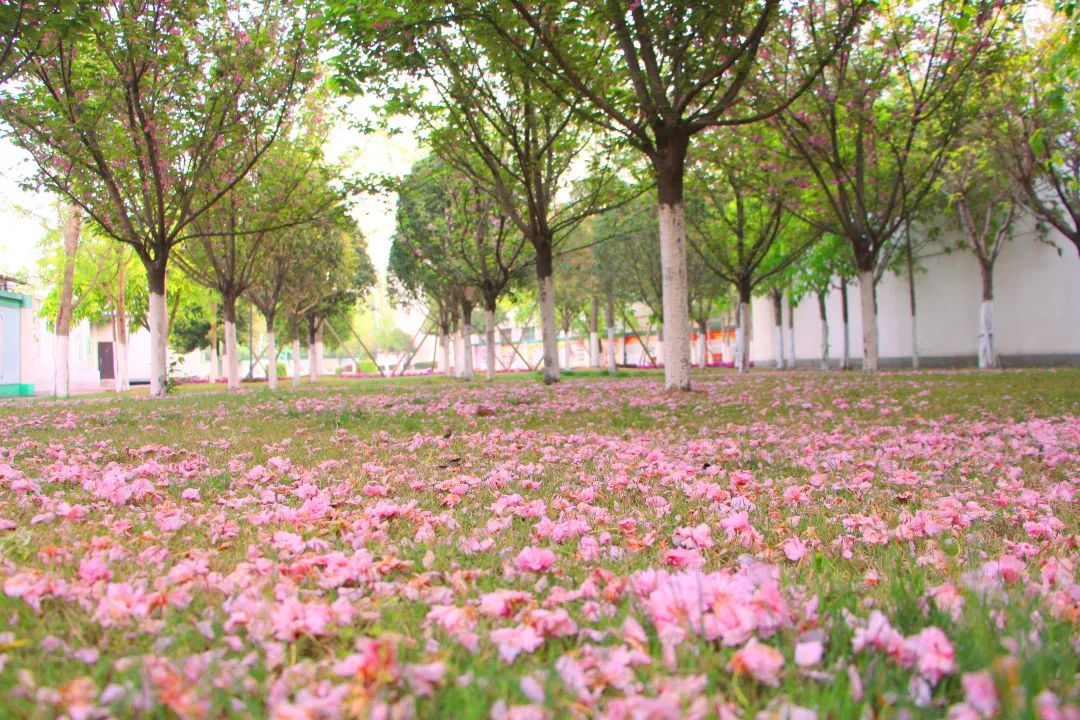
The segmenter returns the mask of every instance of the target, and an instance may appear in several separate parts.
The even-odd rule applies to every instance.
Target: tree
[[[57,36],[70,37],[81,29],[91,4],[74,0],[15,0],[0,3],[0,83],[5,82],[20,73],[31,60],[41,54],[47,54]]]
[[[710,127],[751,123],[770,117],[799,95],[855,25],[862,4],[849,3],[840,14],[821,15],[816,4],[785,6],[777,0],[742,3],[706,3],[682,0],[646,3],[611,0],[584,3],[555,0],[461,0],[451,5],[473,22],[494,28],[502,53],[511,53],[519,60],[518,69],[601,129],[617,133],[650,162],[657,192],[667,346],[665,387],[688,390],[690,353],[684,201],[684,168],[692,137]],[[810,72],[798,75],[769,68],[767,45],[773,53],[783,48],[807,58]],[[823,22],[829,21],[834,45],[809,44],[810,28],[824,30]]]
[[[802,259],[794,267],[795,272],[792,282],[792,292],[798,296],[813,295],[816,299],[821,327],[821,370],[830,368],[830,334],[826,301],[831,289],[839,289],[842,294],[842,332],[843,342],[840,367],[847,370],[849,355],[849,335],[846,290],[847,280],[851,275],[850,251],[843,239],[835,235],[825,234],[813,244]]]
[[[34,157],[38,183],[66,197],[113,238],[132,247],[145,267],[149,286],[151,346],[151,395],[165,393],[167,318],[165,296],[166,271],[171,250],[186,238],[192,224],[232,189],[261,158],[287,122],[290,109],[314,77],[309,67],[314,50],[306,6],[284,0],[264,0],[246,5],[244,12],[232,12],[226,0],[203,0],[180,3],[163,0],[120,0],[97,5],[82,33],[56,37],[44,53],[27,58],[19,83],[10,84],[0,98],[0,115],[13,130],[10,138]]]
[[[960,231],[964,244],[974,255],[980,269],[981,287],[977,355],[979,368],[998,368],[998,360],[994,342],[994,290],[993,277],[995,264],[1006,241],[1012,237],[1018,210],[1015,187],[987,125],[1002,122],[996,108],[987,113],[982,120],[973,124],[958,140],[943,174],[942,194],[949,225]]]
[[[1005,159],[1007,169],[1019,188],[1024,207],[1041,221],[1054,228],[1070,241],[1080,254],[1080,75],[1080,59],[1075,52],[1062,52],[1061,48],[1070,42],[1060,27],[1032,50],[1015,54],[995,90],[991,102],[1000,109],[1000,122],[991,128],[997,141],[995,151]]]
[[[979,85],[1008,31],[1014,7],[971,0],[937,0],[923,4],[884,3],[816,80],[812,89],[776,118],[791,147],[801,156],[826,199],[831,212],[817,220],[817,229],[844,237],[851,247],[858,276],[862,313],[864,369],[872,371],[879,367],[875,287],[885,265],[882,252],[902,242],[902,233],[938,182],[950,143],[967,121],[966,98]],[[825,36],[819,45],[831,47],[831,36]]]
[[[448,283],[456,283],[460,286],[459,301],[465,303],[461,309],[463,340],[468,343],[471,334],[469,318],[472,302],[479,299],[485,310],[484,328],[487,354],[487,378],[492,381],[496,375],[495,314],[498,301],[521,276],[530,257],[526,250],[529,244],[493,199],[466,176],[436,157],[429,157],[418,162],[399,187],[396,239],[409,247],[415,258]]]
[[[519,59],[504,47],[495,29],[450,3],[450,12],[433,16],[428,3],[381,2],[360,4],[342,1],[330,3],[337,30],[347,39],[336,60],[346,87],[370,89],[391,97],[390,109],[409,112],[420,119],[430,145],[439,156],[472,179],[500,205],[501,211],[528,241],[534,252],[544,351],[544,379],[548,384],[559,380],[553,272],[553,259],[560,241],[601,206],[605,189],[614,176],[610,169],[589,173],[589,188],[579,188],[569,203],[555,201],[570,188],[570,171],[592,141],[592,134],[571,108],[536,79],[527,76]],[[422,77],[434,98],[416,90],[416,75]],[[535,38],[525,41],[540,49]]]
[[[714,134],[690,170],[690,187],[696,192],[688,210],[690,245],[706,267],[721,280],[734,286],[738,304],[736,335],[735,367],[742,373],[749,369],[748,349],[750,301],[758,286],[787,270],[818,238],[785,209],[797,187],[783,166],[783,156],[766,135],[752,131],[738,133],[730,131]]]
[[[176,259],[186,273],[198,282],[219,292],[223,307],[227,376],[230,391],[240,388],[236,333],[236,302],[251,290],[260,272],[267,269],[273,274],[273,260],[264,264],[263,259],[274,254],[274,246],[284,229],[306,226],[326,216],[331,217],[345,213],[340,179],[333,169],[321,163],[321,139],[306,137],[299,140],[279,140],[258,164],[225,197],[192,223],[193,232],[178,254]],[[258,293],[259,305],[267,324],[268,340],[273,340],[275,301],[265,293]],[[271,363],[268,373],[268,385],[276,389],[276,364]]]

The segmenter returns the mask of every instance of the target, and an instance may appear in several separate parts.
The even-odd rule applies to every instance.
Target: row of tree
[[[544,344],[544,380],[558,379],[559,296],[586,288],[598,300],[606,298],[609,330],[617,299],[644,301],[662,326],[667,386],[688,386],[689,323],[703,324],[731,294],[737,317],[736,365],[745,370],[748,305],[755,292],[769,293],[778,308],[784,297],[815,296],[825,325],[825,297],[835,284],[841,290],[846,338],[848,284],[859,287],[864,369],[878,368],[876,285],[889,269],[908,275],[913,333],[915,338],[914,274],[920,253],[950,230],[975,254],[983,280],[978,352],[980,366],[994,366],[993,268],[1023,209],[1080,247],[1080,127],[1076,116],[1080,67],[1064,25],[1032,30],[1021,5],[940,0],[934,3],[779,7],[767,3],[723,9],[676,3],[589,5],[454,2],[434,17],[417,3],[340,8],[336,17],[340,32],[355,39],[337,60],[345,87],[372,89],[392,99],[387,112],[408,112],[419,118],[432,152],[401,185],[392,269],[407,297],[425,302],[444,339],[455,326],[467,333],[473,305],[482,300],[489,318],[501,294],[517,292],[526,267],[533,269]],[[644,208],[648,192],[658,193],[659,213]],[[564,275],[555,293],[554,270]],[[842,363],[851,361],[845,340]]]
[[[375,280],[362,238],[348,212],[349,182],[323,156],[327,100],[315,90],[321,85],[318,57],[327,44],[315,2],[256,0],[239,4],[218,0],[122,0],[100,3],[68,1],[4,3],[0,111],[9,138],[33,158],[33,182],[65,199],[60,232],[62,250],[50,260],[60,280],[56,294],[57,394],[68,394],[68,337],[73,316],[80,309],[107,308],[115,328],[119,388],[125,387],[128,288],[134,257],[146,285],[145,306],[135,317],[151,331],[151,395],[163,395],[167,387],[168,283],[175,262],[194,281],[214,291],[222,311],[227,378],[231,388],[239,385],[235,306],[243,297],[266,319],[269,382],[276,386],[275,328],[286,324],[295,343],[304,324],[317,362],[324,319],[354,305],[357,294]],[[78,252],[84,217],[88,222],[90,244]],[[172,295],[174,321],[182,283]],[[91,273],[76,273],[79,258]]]

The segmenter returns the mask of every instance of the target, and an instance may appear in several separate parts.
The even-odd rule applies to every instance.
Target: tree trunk
[[[787,364],[790,369],[795,369],[796,365],[795,340],[793,323],[794,319],[794,308],[791,303],[789,294],[786,298],[786,326],[787,338],[786,342],[787,360]]]
[[[877,317],[874,275],[873,270],[860,270],[858,274],[862,328],[863,354],[863,370],[867,372],[876,372],[879,368],[879,355]]]
[[[278,353],[276,343],[276,338],[274,328],[274,317],[264,315],[266,330],[267,374],[267,385],[270,390],[276,390],[278,386],[277,361]]]
[[[211,306],[210,333],[210,361],[209,382],[216,383],[220,376],[220,369],[218,359],[217,303],[212,301]]]
[[[918,347],[917,316],[913,253],[911,244],[910,229],[906,228],[906,257],[909,298],[911,343],[911,357],[912,369],[920,369],[920,359]]]
[[[471,338],[472,333],[471,320],[467,317],[462,319],[461,328],[462,352],[462,378],[466,380],[472,380],[474,376],[473,357]]]
[[[54,395],[59,398],[67,398],[70,392],[70,376],[69,341],[73,311],[73,283],[74,269],[81,231],[81,215],[79,209],[73,206],[68,208],[66,215],[61,213],[64,248],[64,269],[58,311],[55,324],[56,341],[54,351]]]
[[[441,370],[446,377],[453,377],[453,368],[451,360],[451,347],[452,343],[449,329],[445,329],[440,336],[440,341],[442,346],[441,361],[442,365]]]
[[[734,364],[739,373],[746,373],[749,369],[749,327],[750,301],[749,292],[741,293],[737,319]]]
[[[496,321],[495,316],[495,303],[490,303],[485,309],[485,338],[487,361],[486,375],[487,379],[491,381],[495,380],[497,371],[497,366],[495,334],[496,329],[495,326]]]
[[[164,266],[147,268],[149,292],[148,322],[150,332],[151,352],[150,395],[154,397],[165,397],[168,387],[167,345],[168,331],[168,321],[166,295],[166,275]]]
[[[543,352],[543,378],[545,385],[559,382],[558,342],[557,335],[558,331],[555,313],[555,288],[553,278],[553,268],[550,245],[546,240],[537,245],[537,256],[536,260]]]
[[[127,280],[126,267],[127,261],[126,252],[121,250],[118,254],[117,276],[116,280],[117,286],[114,320],[116,347],[114,355],[115,359],[115,377],[114,388],[117,393],[130,389],[127,356],[128,332],[126,310],[126,284]]]
[[[324,372],[324,346],[323,335],[325,319],[321,317],[315,321],[314,340],[314,352],[312,353],[314,358],[314,373],[311,379],[314,381]]]
[[[983,369],[997,368],[999,363],[994,340],[994,308],[993,267],[991,263],[980,262],[980,266],[982,285],[982,292],[979,317],[978,352],[978,368]]]
[[[829,352],[830,348],[829,341],[829,331],[826,302],[826,294],[820,291],[816,293],[821,324],[821,370],[829,370]]]
[[[299,329],[294,323],[294,336],[292,342],[292,385],[295,387],[300,384],[301,368],[301,345],[298,333]]]
[[[657,330],[657,349],[654,366],[666,366],[665,359],[665,338],[664,333],[665,327],[663,323],[659,323]]]
[[[240,374],[238,354],[238,346],[236,332],[236,298],[228,295],[222,295],[223,305],[226,372],[228,390],[240,390]]]
[[[708,324],[706,319],[699,321],[698,354],[699,365],[702,370],[708,368]]]
[[[843,338],[842,347],[841,370],[849,370],[851,366],[850,343],[849,321],[848,284],[846,278],[841,277],[840,282],[840,287],[842,307],[842,332]]]
[[[608,366],[608,372],[613,375],[617,373],[617,364],[615,334],[615,319],[614,298],[609,295],[606,299],[605,314],[605,323],[608,342],[607,362]]]
[[[595,296],[591,298],[591,304],[589,320],[589,368],[600,368],[599,316],[599,298]]]
[[[774,289],[771,293],[771,298],[773,302],[774,326],[774,342],[775,368],[781,371],[784,367],[784,353],[782,309],[782,293]]]
[[[683,193],[684,166],[689,140],[689,132],[676,131],[663,138],[658,137],[657,150],[653,160],[657,183],[659,206],[658,210],[662,280],[662,303],[667,349],[664,365],[666,390],[690,390],[690,332],[684,198]]]

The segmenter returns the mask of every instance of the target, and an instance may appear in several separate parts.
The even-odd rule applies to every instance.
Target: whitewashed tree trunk
[[[441,349],[441,372],[447,377],[453,377],[453,368],[451,360],[452,343],[449,333],[443,333],[440,335]]]
[[[549,384],[559,381],[558,340],[557,336],[558,330],[555,312],[554,296],[555,292],[553,276],[549,275],[538,282],[539,286],[539,298],[543,352],[543,367],[544,383]]]
[[[462,343],[463,360],[462,367],[462,377],[466,380],[472,380],[474,376],[473,355],[471,342],[472,330],[471,324],[466,320],[461,323]]]
[[[741,373],[749,372],[749,322],[750,306],[749,302],[741,302],[739,306],[738,318],[736,330],[735,351],[735,356],[734,363],[737,370]]]
[[[599,298],[594,296],[591,300],[591,307],[589,331],[589,366],[592,368],[600,368],[600,362],[599,319]]]
[[[865,270],[858,273],[862,330],[863,352],[863,371],[874,372],[879,369],[879,355],[877,317],[875,297],[874,274],[872,270]]]
[[[841,369],[848,371],[851,367],[850,340],[850,315],[846,279],[841,278],[840,286],[842,307],[842,333],[843,337],[842,348]]]
[[[72,206],[61,210],[61,216],[64,247],[64,266],[58,312],[55,323],[56,342],[54,348],[54,395],[59,398],[67,398],[70,392],[70,344],[69,339],[73,315],[73,291],[74,269],[81,231],[81,213],[77,207]]]
[[[666,389],[690,390],[690,332],[685,222],[685,204],[680,200],[672,204],[661,202],[659,209],[659,221],[662,276],[662,300],[667,352],[664,359]]]
[[[58,398],[67,398],[69,394],[69,334],[57,334],[55,339],[54,352],[54,367],[55,371],[54,388],[54,395]]]
[[[998,362],[994,342],[994,315],[993,302],[992,298],[981,300],[979,318],[978,353],[978,367],[982,369],[997,368]]]
[[[164,286],[165,280],[161,276],[160,283],[160,292],[152,288],[149,294],[148,321],[150,331],[151,353],[150,395],[156,397],[164,397],[168,387],[167,346],[168,330],[168,320],[166,298]]]
[[[115,354],[116,362],[116,377],[114,385],[115,391],[119,393],[128,390],[130,386],[128,363],[127,344],[126,342],[117,341]]]
[[[791,369],[796,369],[795,337],[793,324],[794,316],[794,308],[791,304],[790,300],[790,296],[785,296],[786,326],[787,338],[785,343],[787,354],[787,366]]]
[[[453,362],[453,376],[457,378],[463,377],[464,355],[460,326],[453,338],[453,349],[454,353]]]
[[[216,383],[220,376],[220,368],[218,358],[218,338],[217,315],[217,304],[211,301],[210,340],[210,361],[209,382]]]
[[[292,383],[294,387],[300,385],[301,367],[301,344],[298,336],[292,340]]]
[[[276,390],[278,386],[276,337],[273,328],[273,321],[268,318],[266,322],[267,328],[266,334],[267,370],[267,385],[270,390]]]
[[[229,390],[240,390],[240,374],[235,320],[236,312],[236,298],[224,297],[224,326],[225,346],[226,374]]]
[[[699,328],[699,334],[697,343],[698,349],[698,357],[699,367],[705,370],[708,366],[708,332],[707,325]]]
[[[569,331],[565,331],[564,333],[562,369],[569,370],[571,369],[572,359],[571,337]]]
[[[117,393],[130,389],[127,352],[127,347],[129,332],[127,325],[126,300],[126,285],[127,281],[126,266],[126,251],[122,250],[118,255],[116,309],[114,323],[116,340],[115,363],[116,370],[114,388]]]
[[[324,372],[324,352],[323,327],[325,320],[321,320],[317,322],[315,330],[314,355],[314,373],[311,379],[316,380]]]
[[[774,360],[776,369],[781,371],[784,367],[783,315],[782,302],[782,295],[774,290],[771,295],[773,302],[774,328]]]
[[[495,380],[497,372],[496,341],[495,313],[494,309],[485,309],[485,340],[487,360],[486,376],[488,380]]]
[[[817,297],[820,321],[821,321],[821,370],[828,370],[829,366],[829,353],[830,349],[829,330],[826,302],[826,295],[822,292],[818,292]]]
[[[605,311],[605,321],[608,344],[607,361],[609,374],[617,374],[617,363],[615,333],[615,322],[614,299],[608,296]]]

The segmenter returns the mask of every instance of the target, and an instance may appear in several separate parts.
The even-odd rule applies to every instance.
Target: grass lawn
[[[258,386],[230,396],[219,387],[185,386],[163,402],[133,396],[0,402],[0,717],[281,718],[740,718],[1080,718],[1080,369],[994,372],[856,373],[710,371],[695,377],[692,393],[666,394],[657,373],[576,373],[552,388],[525,374],[469,383],[441,379],[330,380],[273,394]]]

